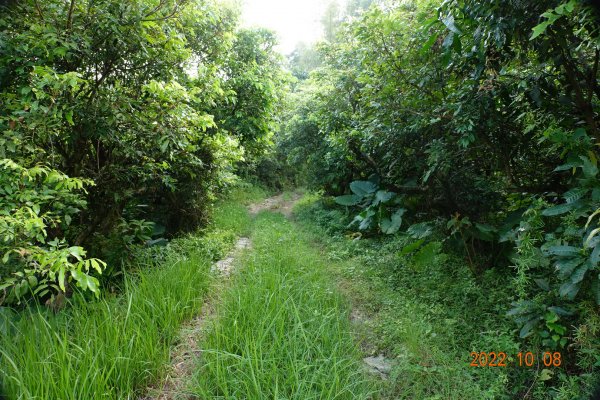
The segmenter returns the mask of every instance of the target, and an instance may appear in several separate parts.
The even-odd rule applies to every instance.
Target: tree
[[[265,142],[272,123],[277,95],[279,64],[272,52],[273,36],[265,31],[236,33],[236,11],[205,0],[186,0],[122,2],[114,0],[24,1],[5,10],[0,17],[0,132],[0,159],[7,159],[2,180],[19,187],[21,177],[41,169],[29,200],[23,204],[19,199],[1,204],[0,214],[25,227],[17,236],[7,230],[2,233],[10,263],[3,273],[21,273],[43,264],[27,255],[48,251],[57,256],[66,249],[88,249],[89,254],[117,264],[129,253],[130,246],[147,240],[154,224],[165,227],[167,236],[196,227],[206,219],[210,200],[242,157],[244,144],[250,154]],[[42,176],[61,177],[62,182],[87,182],[86,191],[54,187],[55,181],[44,182]],[[47,271],[84,262],[84,250],[76,250]],[[44,273],[53,280],[55,293],[67,290],[62,277]],[[228,117],[220,117],[218,105],[239,105]],[[77,199],[76,206],[68,206],[62,198]]]

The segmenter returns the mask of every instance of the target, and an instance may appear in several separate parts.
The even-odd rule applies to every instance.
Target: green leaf
[[[574,188],[565,193],[563,196],[567,203],[573,203],[578,200],[579,200],[585,196],[589,191],[589,189],[585,188]]]
[[[585,275],[589,269],[590,265],[586,262],[580,266],[575,270],[571,276],[571,282],[575,284],[581,282],[585,277]]]
[[[421,52],[422,55],[426,54],[433,46],[437,40],[438,39],[438,35],[437,33],[433,33],[422,47]]]
[[[555,216],[563,214],[573,210],[577,206],[580,204],[576,203],[567,203],[556,206],[549,208],[546,209],[542,211],[542,215],[550,217],[551,216]]]
[[[574,283],[570,281],[567,282],[560,286],[559,292],[560,296],[564,297],[570,300],[572,300],[575,298],[581,287],[581,283]]]
[[[418,249],[425,241],[425,239],[421,239],[416,241],[415,241],[403,247],[399,253],[399,255],[405,256]]]
[[[431,236],[433,232],[433,228],[432,228],[430,223],[424,222],[423,223],[419,223],[411,225],[406,231],[408,235],[415,239],[420,239],[425,238]]]
[[[563,279],[565,279],[570,276],[575,269],[584,262],[583,258],[579,257],[574,258],[566,259],[560,259],[556,261],[555,266],[556,270],[559,272],[559,276]]]
[[[549,247],[546,251],[548,254],[563,257],[569,257],[578,256],[579,254],[580,249],[577,248],[572,246],[567,246],[561,245],[563,246],[555,246]]]
[[[575,314],[573,312],[560,307],[554,306],[550,307],[548,307],[548,310],[560,316],[571,316]]]
[[[441,251],[442,245],[440,242],[431,242],[424,246],[413,256],[412,260],[415,266],[419,269],[426,267],[431,267],[436,261],[438,256]]]
[[[81,271],[75,270],[71,272],[73,277],[76,280],[79,287],[85,290],[89,290],[97,296],[99,295],[99,283],[97,279]]]
[[[580,156],[580,159],[582,159],[583,163],[582,169],[585,177],[590,178],[594,178],[597,176],[598,172],[598,168],[589,158],[584,156]]]
[[[36,276],[32,275],[31,275],[27,277],[27,278],[29,285],[31,288],[35,288],[38,284],[38,280]]]
[[[582,163],[578,161],[574,161],[576,162],[571,162],[567,163],[555,168],[554,171],[554,172],[558,172],[570,170],[574,168],[577,168],[582,166]]]
[[[369,181],[355,181],[350,184],[350,187],[353,193],[362,198],[377,191],[377,185]]]
[[[345,195],[343,196],[339,196],[335,198],[335,202],[340,205],[345,206],[355,206],[359,204],[363,198],[356,195]]]
[[[378,205],[382,203],[386,203],[392,200],[396,195],[396,194],[397,193],[380,190],[381,191],[377,191],[373,205]]]
[[[69,124],[69,125],[73,126],[74,125],[73,116],[73,112],[74,111],[70,110],[65,113],[65,118]]]
[[[442,46],[445,49],[447,49],[451,47],[454,41],[454,36],[456,35],[452,32],[450,32],[443,41]],[[426,181],[425,179],[424,181]]]
[[[106,265],[103,261],[96,259],[90,259],[89,262],[90,263],[92,268],[98,272],[100,274],[102,274],[102,270]]]
[[[442,18],[442,23],[452,32],[456,34],[461,34],[461,33],[460,29],[456,26],[454,16],[450,15],[443,19]]]
[[[542,382],[551,380],[554,374],[554,372],[549,369],[543,369],[540,374],[539,376],[539,380],[542,381]]]
[[[536,318],[531,319],[526,323],[524,325],[521,329],[519,334],[521,338],[525,338],[529,336],[533,333],[533,329],[538,325],[540,321],[539,317],[534,317]]]
[[[402,217],[406,211],[405,209],[399,209],[389,218],[383,218],[380,222],[380,227],[382,232],[386,234],[393,234],[397,233],[401,226],[402,222]]]
[[[68,249],[70,255],[74,257],[79,261],[81,262],[86,253],[84,249],[82,247],[78,246],[73,246]]]
[[[59,273],[58,282],[60,289],[64,292],[66,292],[65,272],[65,266],[63,265],[61,265],[59,269]]]
[[[547,28],[551,25],[551,21],[544,21],[532,29],[532,34],[529,40],[533,40],[545,32]]]
[[[485,241],[491,242],[494,241],[497,230],[493,227],[489,225],[485,224],[476,223],[474,224],[475,230],[475,234],[474,236],[478,239]]]

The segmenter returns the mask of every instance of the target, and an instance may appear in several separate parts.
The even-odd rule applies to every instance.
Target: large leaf
[[[576,257],[574,258],[564,259],[560,259],[556,261],[555,267],[559,274],[562,279],[565,279],[571,275],[576,268],[584,262],[584,259],[580,257]]]
[[[576,202],[572,202],[574,203],[567,203],[548,208],[542,211],[542,215],[547,216],[555,216],[563,214],[573,210],[574,209],[580,204]]]
[[[429,236],[433,233],[433,230],[430,223],[424,222],[423,223],[419,223],[411,225],[406,231],[412,238],[416,239],[420,239],[425,238]]]
[[[375,200],[373,204],[374,205],[384,204],[392,200],[396,195],[396,194],[397,193],[380,190],[376,192],[375,199]]]
[[[425,239],[420,239],[418,240],[413,242],[403,247],[399,253],[399,254],[404,256],[405,255],[409,254],[414,251],[420,248],[423,243],[425,242]]]
[[[441,251],[442,245],[440,242],[431,242],[424,246],[414,255],[412,260],[414,265],[417,269],[421,269],[425,267],[431,267],[436,260],[438,255]]]
[[[583,156],[580,156],[581,160],[582,158],[583,164],[582,169],[585,177],[588,178],[592,178],[596,177],[598,173],[598,166],[587,157]]]
[[[335,202],[340,205],[345,206],[355,206],[359,204],[363,198],[356,195],[345,195],[343,196],[339,196],[335,198]]]
[[[549,247],[546,251],[547,254],[562,257],[571,257],[578,256],[579,254],[579,249],[575,247],[571,246],[567,246],[561,245],[563,246],[555,246]]]
[[[520,336],[521,338],[525,338],[529,336],[533,333],[534,328],[538,325],[540,321],[540,317],[536,317],[526,322],[520,331]]]
[[[98,296],[99,296],[99,281],[95,278],[81,271],[75,270],[71,273],[76,281],[79,287],[85,290],[89,290]]]
[[[382,232],[386,234],[392,234],[397,233],[401,226],[402,222],[402,217],[406,211],[405,209],[399,209],[389,218],[383,218],[380,222],[380,227]]]
[[[535,26],[532,30],[532,34],[529,40],[533,40],[539,36],[546,31],[546,30],[551,23],[550,21],[545,21]]]
[[[574,312],[570,311],[560,307],[554,306],[550,307],[548,307],[548,310],[560,316],[570,316],[574,315]]]
[[[589,191],[589,189],[585,188],[575,188],[566,192],[563,196],[563,197],[567,203],[574,203],[574,202],[579,200],[585,196]]]
[[[375,215],[375,211],[372,209],[367,209],[362,212],[358,215],[355,218],[352,223],[356,223],[359,222],[359,230],[363,231],[366,230],[370,229],[373,223],[373,216]]]
[[[554,169],[554,172],[558,172],[570,170],[574,168],[580,167],[582,166],[582,162],[578,161],[572,161],[565,164],[559,166]]]
[[[486,224],[474,223],[474,237],[481,240],[490,242],[494,241],[495,235],[497,232],[496,228]]]
[[[461,34],[461,33],[460,29],[456,26],[454,16],[450,15],[443,19],[442,18],[442,23],[452,32],[456,34]]]
[[[377,191],[377,185],[369,181],[355,181],[350,184],[350,188],[354,194],[361,197],[361,198],[374,193]]]
[[[570,281],[568,281],[561,286],[559,290],[559,294],[563,297],[568,298],[566,299],[572,300],[575,298],[581,287],[581,283],[574,283]]]
[[[571,276],[571,282],[575,284],[580,282],[584,279],[586,274],[589,269],[590,266],[588,262],[586,262],[580,266],[575,270]]]
[[[359,230],[364,231],[364,230],[368,230],[372,225],[373,221],[372,217],[367,217],[362,220],[359,225]]]

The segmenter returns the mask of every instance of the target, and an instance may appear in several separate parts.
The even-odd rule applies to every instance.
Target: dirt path
[[[279,212],[283,213],[287,218],[291,217],[294,206],[302,196],[302,193],[295,192],[291,194],[281,194],[267,199],[260,203],[254,204],[249,207],[251,214],[255,215],[262,211],[268,210],[274,212]]]
[[[242,237],[237,242],[234,248],[227,257],[214,264],[210,271],[217,275],[216,281],[213,285],[201,309],[201,313],[182,327],[179,336],[178,344],[171,351],[171,363],[166,376],[159,387],[155,386],[149,388],[146,397],[142,397],[138,400],[176,400],[191,399],[190,393],[186,393],[186,387],[193,374],[196,363],[202,352],[200,344],[207,329],[215,316],[216,306],[219,302],[220,295],[227,286],[231,275],[234,271],[235,261],[244,250],[251,248],[252,244],[250,238]]]
[[[138,400],[185,400],[193,398],[186,391],[186,387],[194,372],[194,367],[202,353],[200,345],[205,333],[216,313],[216,306],[220,300],[220,296],[226,288],[230,280],[231,275],[235,272],[235,262],[242,252],[253,247],[250,238],[242,237],[238,241],[232,251],[223,259],[215,263],[211,269],[218,277],[201,309],[201,313],[182,327],[179,336],[178,344],[171,351],[171,363],[166,376],[160,386],[149,387],[146,395]],[[250,205],[248,209],[253,216],[264,210],[283,213],[286,217],[290,218],[294,206],[301,197],[301,193],[294,193],[290,195],[281,194],[264,200],[263,202]]]

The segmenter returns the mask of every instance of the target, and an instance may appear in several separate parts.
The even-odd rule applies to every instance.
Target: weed
[[[244,268],[240,271],[232,288],[226,295],[216,323],[206,340],[205,348],[192,391],[201,398],[290,399],[363,399],[368,397],[369,389],[358,362],[359,355],[350,333],[347,306],[328,280],[325,262],[307,242],[305,237],[280,215],[261,213],[256,223],[253,252],[243,259]]]

